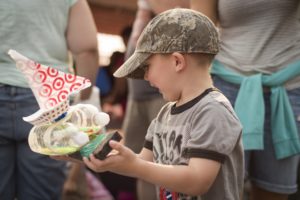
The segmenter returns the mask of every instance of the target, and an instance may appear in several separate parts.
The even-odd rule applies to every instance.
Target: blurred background
[[[125,52],[125,46],[120,35],[123,29],[128,26],[131,26],[135,17],[137,6],[136,0],[88,0],[98,31],[98,39],[100,58],[100,65],[105,66],[109,64],[111,55],[115,51]]]

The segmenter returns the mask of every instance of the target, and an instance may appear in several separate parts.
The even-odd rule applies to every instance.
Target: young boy
[[[243,184],[243,150],[241,142],[241,136],[242,128],[229,102],[218,89],[214,88],[210,75],[210,67],[212,59],[219,49],[218,33],[212,22],[205,16],[195,11],[177,8],[159,14],[147,25],[140,37],[134,54],[114,73],[115,77],[143,78],[159,89],[165,99],[169,102],[161,110],[150,126],[147,133],[144,147],[139,155],[134,154],[131,150],[119,143],[111,141],[110,145],[116,151],[102,161],[97,159],[92,155],[88,159],[84,158],[85,165],[97,172],[109,171],[120,174],[139,178],[157,185],[160,199],[185,199],[218,200],[222,199],[233,200],[241,199]]]

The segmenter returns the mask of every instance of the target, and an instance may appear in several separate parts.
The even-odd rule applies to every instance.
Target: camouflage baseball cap
[[[134,53],[114,74],[115,77],[125,77],[143,79],[144,75],[143,63],[153,54],[163,54],[176,52],[185,53],[198,53],[217,54],[219,50],[219,40],[218,33],[216,28],[209,18],[199,12],[190,9],[178,8],[165,11],[153,18],[145,28],[137,41],[137,45]]]

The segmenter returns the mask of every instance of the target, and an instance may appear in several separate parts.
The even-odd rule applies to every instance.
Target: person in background
[[[163,106],[157,116],[151,123],[148,129],[143,149],[137,154],[119,142],[113,141],[109,143],[114,151],[104,160],[97,159],[93,154],[83,159],[88,167],[98,172],[109,171],[127,176],[136,177],[157,185],[158,196],[160,200],[169,199],[185,200],[190,199],[213,200],[227,199],[234,200],[241,199],[244,169],[243,150],[241,139],[242,127],[229,101],[213,84],[210,74],[211,62],[219,50],[219,41],[217,29],[208,17],[190,9],[177,8],[163,12],[152,19],[145,28],[138,41],[134,54],[113,74],[117,77],[129,77],[139,79],[143,78],[159,89],[164,99],[169,102]]]
[[[69,169],[68,179],[73,180],[71,181],[66,181],[64,185],[62,200],[114,200],[113,196],[112,196],[106,188],[94,173],[89,170],[81,163],[69,162],[72,163],[70,170]]]
[[[0,0],[0,39],[1,41],[0,50],[0,152],[1,167],[0,168],[0,200],[11,200],[15,199],[22,200],[57,200],[61,199],[64,183],[66,179],[66,173],[65,162],[55,160],[43,155],[32,152],[28,144],[27,140],[29,132],[32,127],[30,124],[22,120],[22,117],[27,116],[37,111],[39,107],[32,92],[27,83],[26,79],[16,67],[14,62],[7,53],[9,49],[14,49],[34,60],[42,64],[54,67],[61,71],[68,72],[68,67],[70,64],[70,53],[76,63],[78,75],[88,78],[94,83],[96,72],[98,68],[98,56],[96,32],[96,28],[86,0],[32,0],[24,1],[12,0],[10,1]],[[84,100],[89,98],[92,89],[86,89],[81,94],[81,99]]]
[[[127,90],[127,82],[125,78],[116,79],[113,74],[124,62],[124,52],[116,51],[111,54],[109,65],[102,67],[99,69],[96,81],[96,86],[100,89],[101,105],[102,111],[108,113],[110,116],[110,120],[109,124],[105,127],[107,132],[118,131],[122,136],[123,132],[121,128],[124,116],[126,110]],[[134,179],[109,172],[101,173],[95,173],[94,171],[93,175],[97,177],[103,184],[111,194],[115,200],[136,200],[135,190]],[[128,41],[132,28],[131,26],[125,26],[120,33],[125,47],[126,49]]]
[[[157,89],[151,86],[147,81],[143,80],[127,79],[128,87],[128,94],[126,111],[122,128],[125,135],[125,145],[137,153],[142,149],[145,136],[148,127],[157,114],[160,109],[165,103],[165,101],[159,93]],[[178,7],[189,8],[189,2],[185,0],[137,0],[138,8],[134,22],[132,32],[130,36],[126,53],[125,60],[129,58],[134,51],[138,39],[144,28],[153,17],[161,12],[173,8]],[[137,195],[139,200],[152,200],[156,199],[155,195],[155,186],[141,180],[137,180]]]
[[[212,74],[215,86],[219,88],[231,101],[243,125],[243,140],[245,149],[247,177],[252,183],[250,194],[250,200],[288,200],[288,195],[297,192],[297,171],[299,163],[300,142],[299,138],[300,124],[300,74],[300,24],[298,12],[299,4],[298,0],[283,1],[273,0],[241,2],[242,1],[210,0],[205,1],[191,0],[191,8],[207,15],[213,22],[219,26],[221,38],[220,50],[215,59],[212,70]]]
[[[106,67],[101,68],[100,74],[104,69],[108,75],[111,87],[107,94],[103,96],[101,94],[101,100],[102,108],[103,112],[110,114],[111,119],[110,124],[106,127],[109,128],[116,129],[120,130],[122,124],[126,109],[127,93],[127,82],[125,78],[116,79],[113,74],[124,62],[124,53],[119,51],[115,51],[111,56],[110,60],[110,64]],[[127,26],[121,31],[121,35],[125,48],[126,49],[130,35],[132,30],[132,26]]]

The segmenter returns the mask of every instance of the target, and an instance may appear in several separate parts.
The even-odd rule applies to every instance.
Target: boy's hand
[[[134,171],[135,173],[141,161],[134,152],[120,143],[112,140],[109,143],[113,150],[108,156],[105,160],[100,160],[96,158],[95,157],[95,156],[91,154],[89,158],[84,158],[83,160],[86,165],[93,170],[97,172],[111,171],[112,172],[124,175],[131,176],[135,176]]]

